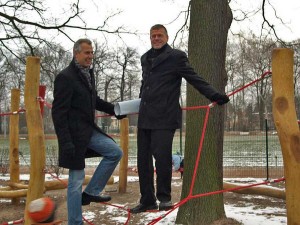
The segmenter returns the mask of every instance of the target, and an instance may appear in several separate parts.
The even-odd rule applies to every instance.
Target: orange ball
[[[28,208],[28,215],[31,220],[37,223],[43,222],[47,223],[48,222],[53,222],[54,220],[55,209],[56,207],[54,202],[51,198],[47,197],[44,197],[31,201]]]

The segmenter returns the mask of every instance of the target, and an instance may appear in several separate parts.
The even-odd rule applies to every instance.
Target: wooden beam
[[[286,182],[286,196],[287,218],[288,225],[294,225],[299,224],[300,219],[300,215],[299,211],[300,207],[300,190],[299,192],[300,184],[300,136],[295,107],[294,97],[293,68],[294,63],[293,56],[293,50],[289,49],[274,49],[272,55],[272,77],[273,97],[272,101],[273,107],[273,115],[275,124],[279,138],[283,156],[284,167],[284,171]]]
[[[36,57],[27,57],[26,62],[25,86],[24,93],[24,99],[26,111],[26,117],[28,132],[30,151],[30,175],[29,188],[27,193],[26,206],[24,214],[25,221],[24,224],[29,225],[31,224],[30,218],[29,218],[27,213],[30,201],[34,200],[43,196],[44,189],[45,171],[44,173],[45,165],[45,139],[44,134],[43,123],[39,103],[39,93],[40,71],[40,58]]]
[[[260,195],[277,198],[282,199],[286,199],[285,190],[284,190],[277,188],[265,186],[259,186],[255,187],[251,187],[238,190],[232,191],[233,192],[241,194]],[[223,182],[223,188],[226,189],[230,189],[239,187],[243,187],[244,185],[239,184],[235,184],[231,183]]]
[[[6,190],[8,191],[2,190],[0,192],[0,198],[18,198],[25,197],[27,194],[28,189],[22,189],[18,190]]]
[[[123,156],[120,162],[119,173],[119,193],[126,193],[127,185],[127,180],[128,160],[128,155],[129,135],[129,122],[128,118],[125,118],[121,120],[120,132],[121,136],[120,141],[121,148],[123,151]]]
[[[9,133],[10,153],[9,151],[10,171],[10,181],[18,183],[20,181],[19,177],[20,177],[19,153],[19,114],[17,113],[15,114],[10,116]],[[11,92],[11,110],[12,112],[16,112],[19,110],[20,106],[20,90],[18,89],[12,89]],[[13,197],[12,202],[14,204],[18,204],[20,199],[14,198]]]
[[[10,182],[8,187],[1,187],[0,190],[0,198],[10,198],[25,197],[27,194],[27,190],[28,192],[29,185],[18,183],[14,183]],[[60,179],[62,180],[57,180],[45,181],[44,183],[43,192],[54,190],[64,189],[67,187],[68,179]],[[92,176],[86,175],[84,180],[83,185],[87,185],[91,179]],[[114,177],[110,177],[110,178],[107,184],[113,184],[114,182]]]

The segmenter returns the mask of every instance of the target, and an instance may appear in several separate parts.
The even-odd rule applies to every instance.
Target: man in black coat
[[[68,67],[61,71],[56,77],[54,84],[54,98],[52,112],[53,121],[58,140],[59,148],[59,166],[69,169],[69,177],[67,194],[68,222],[69,225],[83,225],[81,205],[87,205],[91,202],[105,202],[111,200],[111,197],[107,195],[99,195],[105,186],[122,156],[122,152],[118,145],[95,124],[95,110],[101,111],[114,116],[114,105],[99,98],[95,89],[95,81],[93,73],[90,68],[93,58],[93,51],[92,42],[88,39],[80,39],[74,43],[73,52],[73,59]],[[94,173],[89,183],[82,193],[82,186],[85,175],[85,158],[90,157],[98,157],[103,156],[103,158]],[[119,116],[119,120],[125,116]]]
[[[188,59],[185,53],[177,49],[173,49],[167,44],[168,38],[167,30],[163,25],[157,24],[150,29],[150,37],[152,48],[141,57],[142,73],[142,83],[140,91],[140,96],[141,100],[139,112],[138,125],[138,170],[141,196],[140,200],[140,204],[130,210],[133,213],[138,213],[153,209],[166,210],[172,208],[171,195],[172,159],[172,145],[174,134],[176,129],[181,127],[182,111],[179,102],[181,82],[183,78],[208,99],[220,105],[227,103],[229,100],[228,96],[220,93],[201,77],[197,74],[189,64]],[[157,177],[157,190],[155,196],[154,181],[154,171],[152,157],[154,157]],[[160,200],[159,207],[156,202],[156,199]]]

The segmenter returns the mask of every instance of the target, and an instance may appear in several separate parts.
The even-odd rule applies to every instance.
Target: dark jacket
[[[92,71],[90,71],[91,77],[92,88],[90,88],[85,78],[80,71],[75,65],[74,58],[69,66],[60,72],[55,79],[54,84],[54,98],[52,112],[52,116],[54,125],[58,140],[59,148],[59,166],[66,168],[79,170],[85,168],[85,158],[88,157],[99,156],[97,153],[87,148],[89,142],[94,128],[103,133],[99,127],[95,123],[95,109],[109,114],[114,115],[114,105],[103,100],[98,97],[95,88],[95,81]]]
[[[151,49],[141,57],[142,73],[142,84],[140,92],[141,103],[140,105],[138,123],[138,128],[149,129],[176,129],[181,127],[182,111],[179,102],[181,84],[183,78],[196,89],[207,98],[210,99],[214,94],[218,93],[213,87],[195,72],[189,64],[188,59],[185,53],[179,50],[173,49],[167,44],[164,48],[163,52],[156,57],[151,65],[147,59],[148,54],[150,54]]]

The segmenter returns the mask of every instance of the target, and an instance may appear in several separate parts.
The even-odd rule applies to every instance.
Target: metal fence
[[[270,178],[277,178],[283,176],[283,161],[281,147],[276,132],[270,132],[266,133],[264,132],[242,132],[238,134],[229,134],[225,135],[224,142],[224,152],[223,165],[224,177],[257,177],[269,179]]]
[[[225,132],[224,141],[223,167],[224,177],[256,177],[268,179],[281,177],[284,175],[283,170],[283,162],[281,149],[277,134],[273,131],[263,132]],[[129,159],[128,163],[129,167],[137,167],[136,133],[131,133],[129,137]],[[55,151],[57,152],[57,140],[46,140],[47,150],[46,162],[50,168],[57,162]],[[29,167],[30,160],[28,140],[23,138],[20,145],[20,164]],[[0,149],[0,168],[2,168],[2,172],[6,172],[9,167],[8,152],[8,140],[1,140],[5,142]],[[185,139],[183,134],[178,130],[175,135],[173,145],[173,153],[176,154],[178,152],[184,153],[184,147]],[[91,167],[96,166],[99,162],[99,158],[92,158],[87,160],[87,166]],[[119,138],[115,136],[115,140],[119,143]]]

